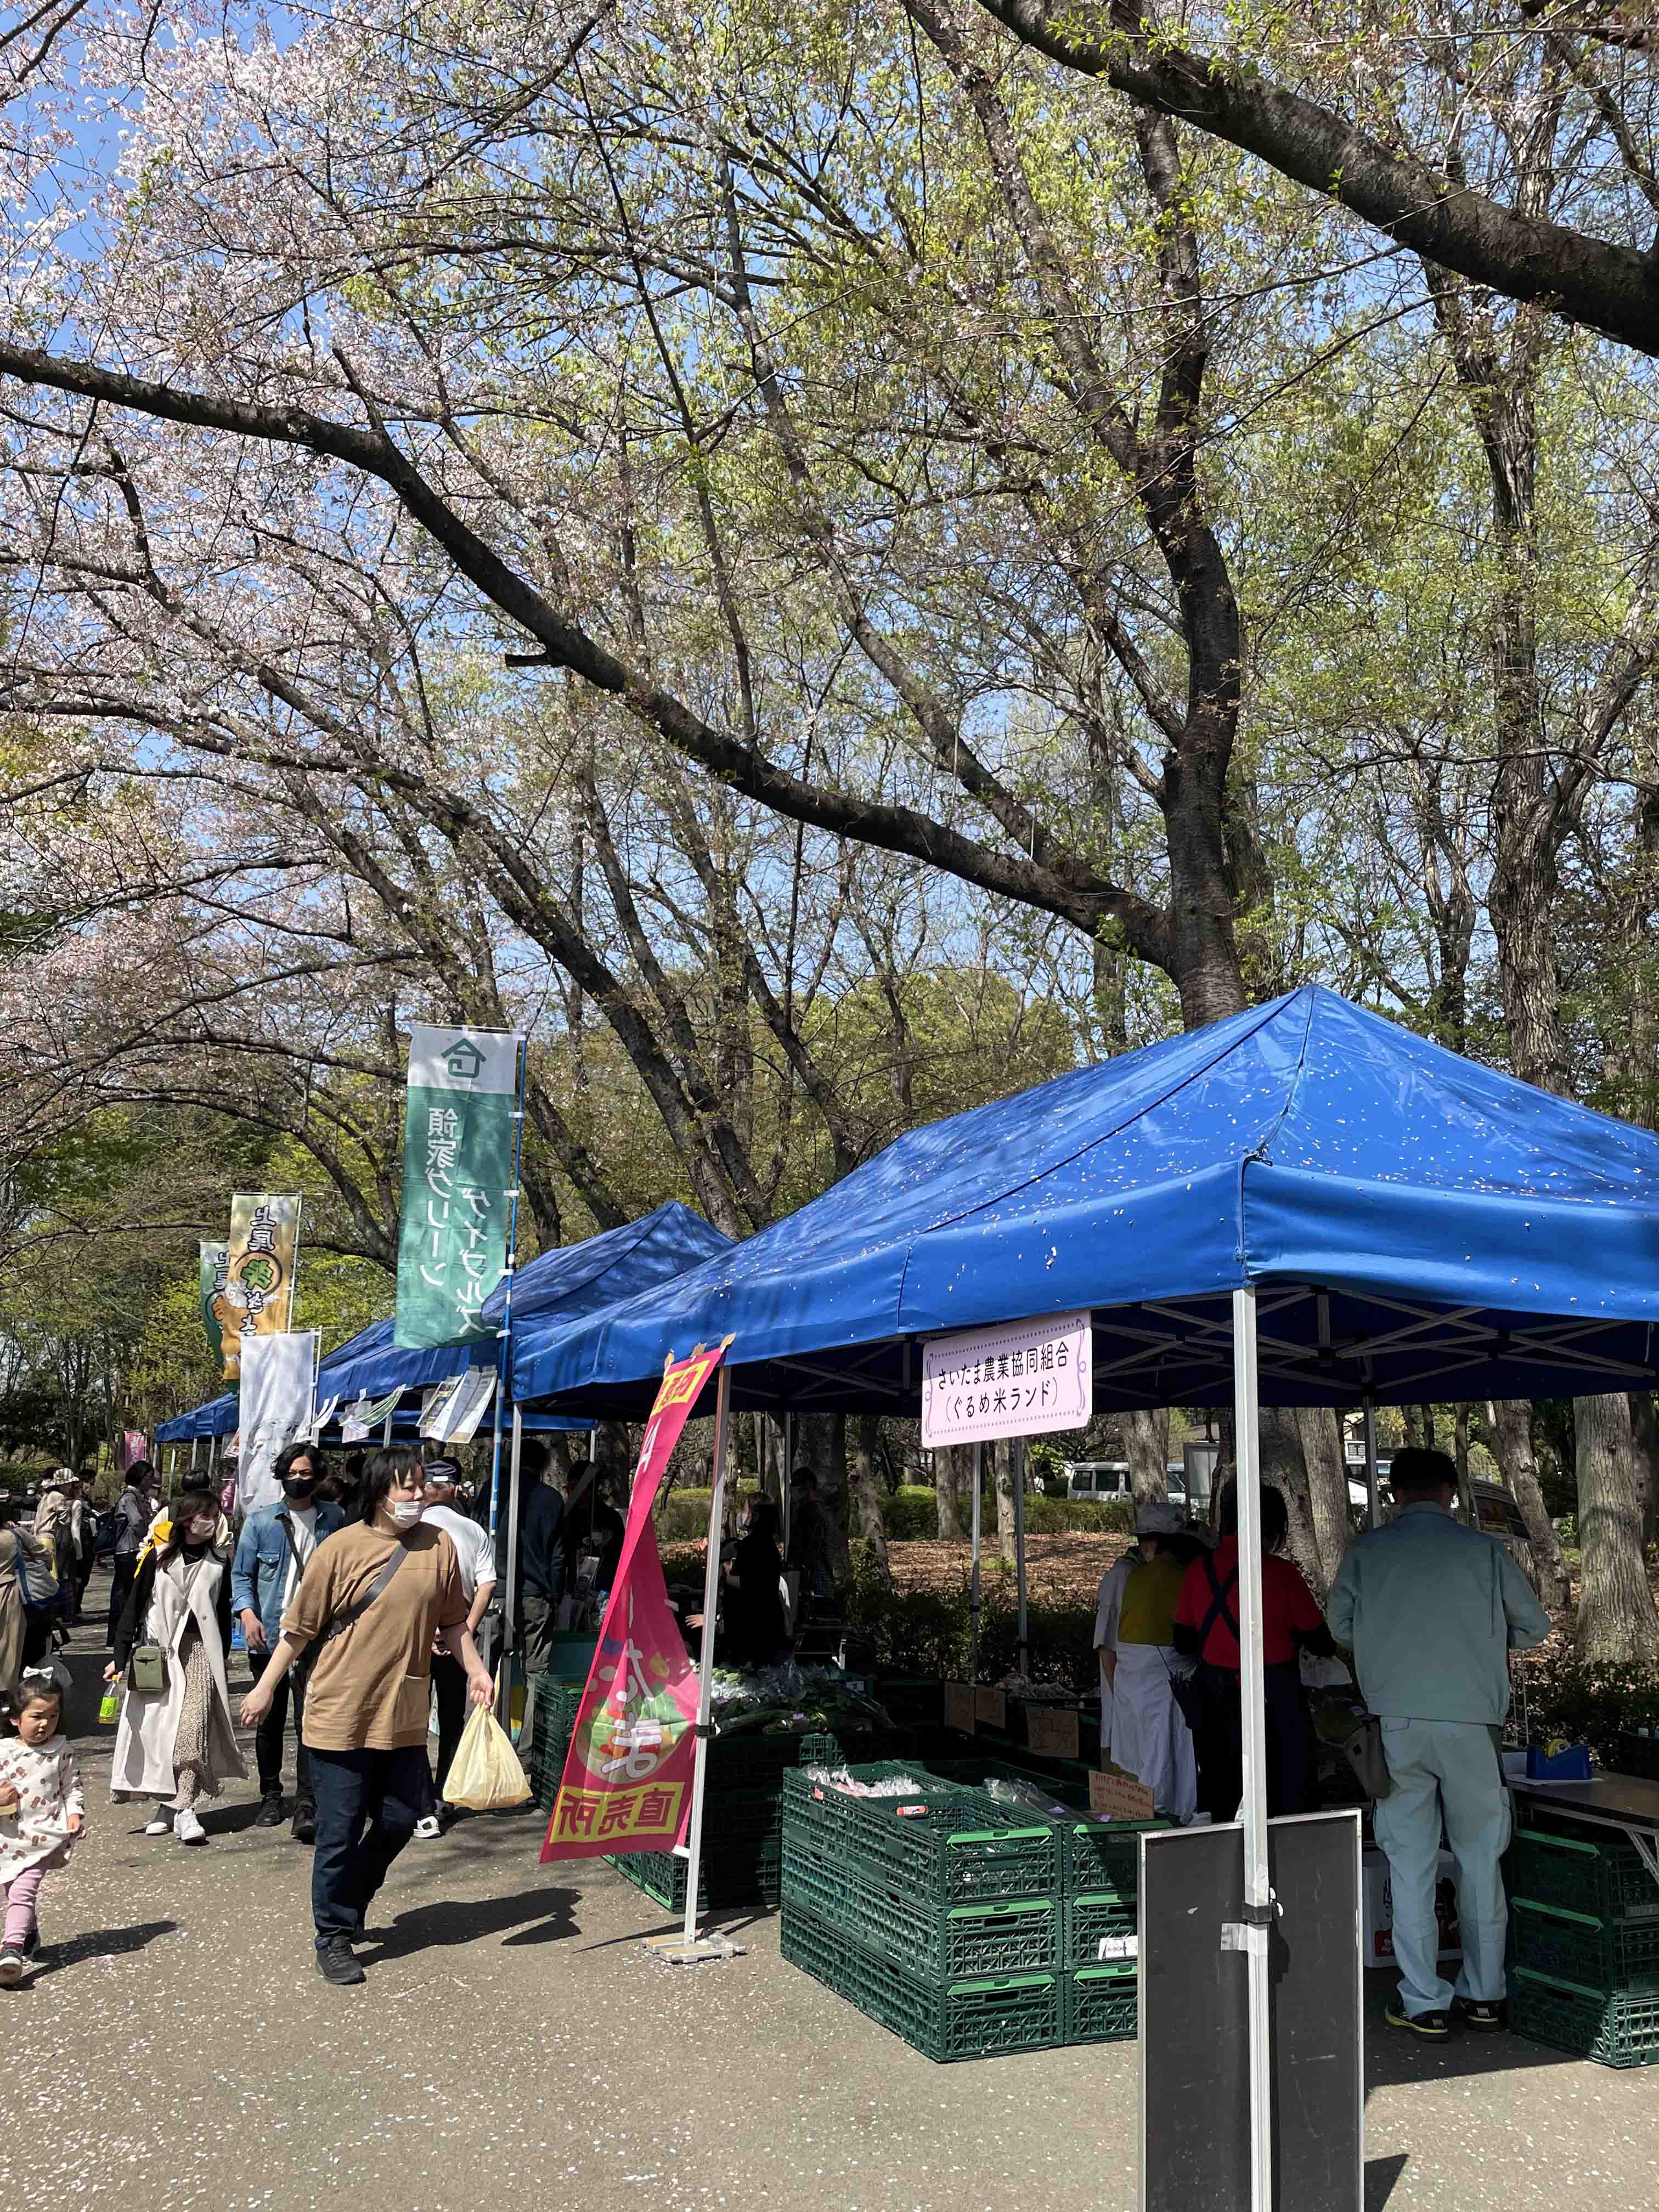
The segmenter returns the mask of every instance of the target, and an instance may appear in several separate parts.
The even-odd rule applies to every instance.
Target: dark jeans
[[[441,1799],[467,1717],[467,1683],[465,1668],[447,1654],[435,1654],[432,1662],[431,1679],[437,1705],[439,1747],[435,1780],[435,1798]]]
[[[311,1898],[319,1950],[337,1936],[354,1936],[398,1854],[410,1839],[432,1785],[422,1744],[389,1750],[325,1751],[312,1749],[309,1772],[316,1805],[317,1826]]]
[[[552,1636],[556,1628],[556,1612],[554,1603],[541,1591],[526,1587],[521,1592],[520,1607],[520,1631],[525,1672],[527,1677],[544,1672],[550,1655]]]
[[[275,1688],[269,1713],[255,1729],[255,1752],[261,1795],[270,1796],[280,1796],[286,1724],[291,1698],[295,1735],[295,1792],[298,1802],[308,1804],[313,1797],[308,1753],[303,1740],[303,1729],[306,1676],[302,1667],[296,1667]],[[265,1655],[258,1655],[261,1672]]]
[[[1200,1664],[1196,1679],[1204,1698],[1204,1717],[1194,1737],[1199,1771],[1199,1806],[1218,1823],[1235,1819],[1242,1793],[1242,1722],[1239,1680],[1237,1673]],[[1304,1810],[1311,1771],[1312,1731],[1301,1688],[1297,1665],[1269,1665],[1263,1670],[1267,1744],[1267,1800],[1269,1818],[1297,1814]]]
[[[108,1641],[113,1645],[116,1631],[136,1577],[137,1560],[136,1553],[130,1555],[115,1555],[112,1560],[112,1581],[108,1620]]]

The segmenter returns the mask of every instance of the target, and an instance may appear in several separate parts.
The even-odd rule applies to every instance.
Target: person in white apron
[[[1117,1662],[1117,1633],[1124,1589],[1131,1575],[1142,1562],[1139,1547],[1133,1546],[1107,1571],[1099,1585],[1093,1644],[1097,1656],[1101,1700],[1100,1747],[1104,1753],[1111,1744],[1115,1701],[1114,1680]]]
[[[226,1669],[229,1638],[229,1534],[210,1492],[192,1488],[173,1500],[167,1537],[143,1556],[118,1626],[106,1681],[125,1676],[135,1644],[155,1644],[161,1652],[166,1680],[158,1693],[128,1686],[122,1704],[111,1774],[112,1797],[149,1796],[158,1801],[146,1835],[172,1835],[182,1844],[203,1844],[207,1838],[195,1808],[201,1797],[216,1796],[222,1778],[246,1773],[234,1732]]]
[[[1112,1751],[1113,1763],[1151,1789],[1158,1814],[1187,1824],[1197,1808],[1197,1775],[1191,1735],[1173,1693],[1173,1679],[1190,1671],[1192,1662],[1176,1651],[1173,1641],[1174,1617],[1186,1572],[1186,1549],[1176,1545],[1184,1524],[1178,1508],[1152,1504],[1140,1509],[1135,1521],[1140,1565],[1125,1583],[1116,1628]]]

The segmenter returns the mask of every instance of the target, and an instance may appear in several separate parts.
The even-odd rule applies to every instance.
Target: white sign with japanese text
[[[422,1437],[442,1443],[466,1443],[472,1439],[492,1399],[497,1378],[495,1369],[476,1365],[436,1386],[426,1396],[419,1431]]]
[[[1025,1320],[932,1339],[923,1346],[922,1444],[926,1448],[1084,1428],[1092,1418],[1092,1337],[1091,1315],[1085,1310]]]

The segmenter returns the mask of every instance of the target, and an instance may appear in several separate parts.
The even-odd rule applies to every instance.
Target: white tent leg
[[[976,1684],[978,1673],[981,1597],[981,1493],[982,1485],[982,1443],[975,1442],[972,1447],[972,1474],[973,1492],[971,1516],[972,1540],[970,1593],[970,1677]]]
[[[706,1780],[707,1747],[712,1705],[712,1686],[718,1607],[720,1565],[729,1418],[730,1370],[722,1364],[718,1375],[714,1445],[706,1567],[692,1802],[690,1825],[686,1908],[682,1942],[687,1946],[696,1943]]]
[[[502,1605],[503,1661],[509,1662],[515,1647],[517,1626],[517,1568],[520,1517],[520,1483],[523,1426],[522,1410],[516,1401],[513,1408],[507,1518],[507,1534],[506,1577]],[[497,1717],[505,1722],[510,1716],[511,1664],[504,1662],[497,1674],[497,1695],[501,1705]],[[527,1696],[525,1723],[527,1729],[531,1717]]]
[[[1259,1413],[1255,1293],[1248,1286],[1233,1292],[1236,1447],[1243,1741],[1243,1908],[1249,1982],[1250,2071],[1250,2203],[1253,2212],[1271,2212],[1273,2167],[1268,1956],[1272,1899],[1268,1877],[1266,1792],[1267,1761],[1262,1594]]]
[[[781,1492],[782,1544],[784,1556],[787,1560],[790,1539],[793,1496],[793,1415],[787,1411],[782,1417],[782,1446],[783,1463],[781,1488]]]
[[[1022,1679],[1028,1674],[1027,1583],[1024,1498],[1024,1438],[1010,1439],[1011,1471],[1013,1491],[1018,1613],[1017,1668]]]
[[[1380,1526],[1380,1501],[1374,1402],[1369,1397],[1364,1401],[1363,1421],[1367,1496],[1368,1525],[1373,1531]]]
[[[166,1469],[165,1495],[170,1499],[173,1492],[177,1455],[177,1446],[169,1444]]]

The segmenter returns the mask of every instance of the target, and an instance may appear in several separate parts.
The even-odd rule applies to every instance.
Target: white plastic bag
[[[532,1790],[512,1744],[488,1705],[475,1706],[463,1732],[445,1787],[444,1796],[449,1803],[479,1812],[512,1808],[528,1802]]]

